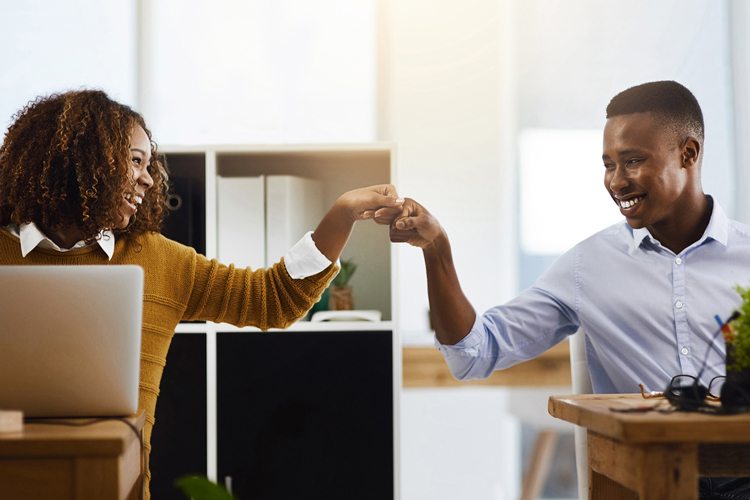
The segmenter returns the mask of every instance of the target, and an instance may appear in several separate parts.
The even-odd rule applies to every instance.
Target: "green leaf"
[[[340,262],[340,270],[336,277],[332,281],[332,286],[342,287],[347,286],[349,281],[357,268],[357,264],[356,264],[351,260],[343,260],[343,258]]]
[[[187,497],[193,500],[236,500],[226,489],[203,476],[182,476],[175,481],[175,486],[179,488]]]
[[[740,316],[731,322],[731,326],[734,332],[734,339],[731,345],[733,346],[731,359],[728,359],[727,370],[734,371],[740,371],[744,369],[750,369],[750,288],[738,286],[734,288],[740,295],[743,301],[739,309]]]

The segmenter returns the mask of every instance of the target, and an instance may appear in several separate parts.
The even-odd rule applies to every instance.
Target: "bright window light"
[[[601,158],[602,150],[602,130],[522,129],[519,140],[520,182],[520,228],[521,250],[527,254],[554,255],[563,253],[575,244],[596,232],[622,219],[622,217],[603,186],[604,169]]]

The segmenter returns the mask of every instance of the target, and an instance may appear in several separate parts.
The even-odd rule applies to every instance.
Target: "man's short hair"
[[[689,135],[694,135],[702,144],[704,137],[704,123],[702,111],[696,98],[686,87],[674,81],[658,81],[646,83],[629,88],[621,92],[612,98],[606,109],[606,118],[641,112],[652,112],[661,118],[683,138]]]

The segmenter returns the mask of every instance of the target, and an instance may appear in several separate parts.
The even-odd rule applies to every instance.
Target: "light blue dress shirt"
[[[714,201],[711,219],[702,237],[677,255],[654,239],[646,229],[632,229],[624,220],[581,242],[562,256],[528,289],[506,304],[492,308],[477,318],[471,332],[455,346],[437,344],[455,376],[460,379],[483,378],[498,370],[537,356],[581,328],[585,331],[589,370],[594,391],[598,393],[638,392],[640,382],[650,390],[663,390],[675,374],[696,375],[707,360],[700,380],[706,385],[714,375],[724,375],[724,344],[716,316],[725,321],[741,302],[734,285],[750,286],[750,226],[729,220],[719,205]]]

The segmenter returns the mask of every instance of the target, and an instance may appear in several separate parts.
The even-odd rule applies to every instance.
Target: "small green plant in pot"
[[[185,494],[186,498],[193,500],[236,500],[236,498],[223,487],[211,481],[204,476],[194,475],[188,475],[178,478],[175,482],[175,486],[181,490]]]
[[[349,283],[358,266],[351,260],[346,260],[342,259],[340,262],[341,267],[339,272],[332,282],[330,287],[329,306],[329,310],[350,310],[354,308],[352,289]]]
[[[737,312],[737,317],[729,322],[728,326],[722,329],[726,346],[726,380],[721,391],[722,406],[729,407],[750,407],[750,288],[738,286],[736,288],[742,299],[742,303]]]

